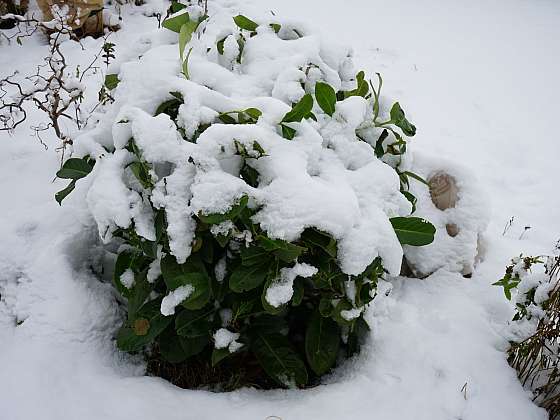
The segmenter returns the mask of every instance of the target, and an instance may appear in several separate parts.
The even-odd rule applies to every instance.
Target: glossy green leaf
[[[299,122],[303,119],[309,116],[312,110],[313,106],[313,98],[311,94],[305,94],[298,103],[293,106],[292,110],[287,113],[283,118],[281,122]]]
[[[416,127],[407,120],[404,112],[400,106],[400,105],[397,101],[392,107],[390,111],[390,115],[392,123],[393,123],[401,129],[405,135],[410,137],[415,135],[416,131]]]
[[[105,80],[104,84],[107,89],[112,90],[117,87],[117,86],[119,82],[118,75],[116,74],[108,74],[105,76]]]
[[[307,248],[296,245],[280,239],[271,239],[263,235],[259,235],[256,240],[260,247],[271,253],[277,257],[281,260],[285,262],[291,262],[298,258]]]
[[[75,188],[75,186],[76,180],[72,180],[68,186],[62,190],[57,192],[55,195],[55,199],[58,203],[60,206],[65,197],[66,198]]]
[[[272,28],[276,34],[278,34],[281,28],[281,25],[277,23],[272,23],[268,25]]]
[[[167,361],[171,363],[180,363],[186,360],[188,357],[181,344],[181,339],[177,336],[172,328],[167,328],[158,337],[159,350],[162,358]]]
[[[175,13],[187,7],[186,5],[181,3],[177,1],[172,1],[172,3],[170,7],[172,13]]]
[[[206,346],[210,343],[210,335],[205,335],[207,336],[202,336],[194,338],[179,337],[180,343],[187,358],[198,354],[202,352]]]
[[[200,259],[193,256],[190,257],[185,264],[178,264],[175,258],[171,255],[166,255],[161,262],[161,269],[164,280],[167,286],[168,290],[172,291],[179,287],[189,285],[195,289],[182,304],[185,308],[193,310],[203,308],[209,300],[211,294],[210,281],[203,264]]]
[[[436,229],[432,224],[425,220],[417,217],[396,217],[389,219],[401,244],[405,244],[415,246],[420,246],[427,245],[433,242]]]
[[[320,107],[327,115],[332,116],[335,110],[336,102],[336,92],[329,84],[321,82],[317,82],[315,86],[315,95],[317,102]]]
[[[314,228],[308,228],[303,232],[300,239],[310,247],[318,247],[325,251],[331,258],[336,258],[337,254],[337,247],[336,240],[327,234],[318,230]]]
[[[211,363],[213,368],[214,367],[231,354],[228,349],[229,348],[224,348],[218,349],[214,348],[212,352],[211,359]]]
[[[252,266],[262,264],[266,260],[270,259],[271,253],[261,247],[257,246],[251,246],[246,248],[242,248],[240,253],[242,261],[242,266]]]
[[[64,162],[62,167],[56,174],[57,178],[71,179],[75,180],[80,179],[88,175],[92,171],[93,167],[86,159],[76,158],[70,158]]]
[[[304,386],[308,379],[305,364],[291,347],[286,337],[279,334],[265,334],[258,332],[250,347],[260,364],[268,375],[277,382],[283,386],[290,388],[298,386]]]
[[[268,272],[269,263],[264,263],[266,264],[255,265],[247,267],[243,266],[236,267],[232,273],[229,280],[229,286],[234,292],[239,293],[251,290],[256,288],[262,284],[265,280]]]
[[[235,23],[239,28],[252,32],[256,31],[258,24],[253,21],[250,19],[242,15],[238,15],[233,18],[233,19]]]
[[[203,336],[207,336],[211,326],[210,318],[215,311],[215,308],[207,308],[194,311],[188,310],[184,310],[179,313],[175,320],[175,329],[177,334],[189,338],[195,338]]]
[[[163,21],[162,25],[163,27],[177,33],[181,32],[180,31],[182,26],[190,20],[188,12],[184,11],[184,12],[180,11],[179,13],[176,13],[171,16]]]
[[[336,361],[340,346],[340,329],[336,322],[329,318],[322,317],[317,311],[312,316],[306,332],[305,345],[305,349],[307,360],[312,370],[318,375],[323,375],[333,366]]]

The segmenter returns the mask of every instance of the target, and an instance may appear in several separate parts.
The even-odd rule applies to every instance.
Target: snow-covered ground
[[[29,127],[41,121],[41,115],[32,111],[28,125],[19,127],[14,137],[1,133],[0,186],[3,202],[0,213],[0,419],[264,419],[271,415],[287,419],[338,419],[515,420],[546,419],[545,412],[534,406],[506,362],[504,330],[512,314],[500,288],[489,286],[501,275],[510,258],[522,252],[528,254],[550,253],[560,234],[560,195],[557,188],[560,153],[556,123],[560,95],[558,45],[560,37],[560,4],[552,0],[440,1],[394,1],[256,0],[252,3],[242,2],[247,15],[271,9],[277,14],[298,19],[320,31],[329,40],[354,46],[356,66],[383,73],[385,92],[399,100],[418,129],[412,148],[430,155],[453,160],[475,172],[493,214],[485,238],[486,258],[470,280],[443,270],[424,280],[397,279],[391,296],[376,301],[372,340],[358,359],[339,369],[324,385],[307,391],[269,391],[243,390],[227,394],[180,390],[157,378],[144,377],[133,361],[115,351],[112,335],[118,316],[110,290],[81,268],[95,233],[89,216],[69,200],[60,208],[52,197],[63,183],[51,182],[59,164],[54,139],[44,138],[50,146],[47,152],[31,134]],[[16,69],[30,72],[47,50],[38,35],[20,45],[0,46],[0,69],[2,77]],[[130,60],[141,47],[142,34],[153,30],[156,21],[134,13],[126,6],[123,30],[113,35],[117,57]],[[86,39],[83,52],[76,44],[65,44],[70,59],[85,65],[99,48],[100,41]],[[512,216],[515,222],[503,236],[504,227]],[[233,7],[235,2],[220,1]]]

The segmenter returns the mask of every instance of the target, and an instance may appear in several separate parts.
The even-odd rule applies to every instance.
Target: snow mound
[[[399,178],[394,168],[376,157],[371,146],[357,137],[356,130],[371,124],[373,100],[354,95],[338,102],[331,119],[315,103],[313,111],[317,121],[310,119],[286,124],[297,132],[292,141],[283,137],[279,124],[294,103],[313,90],[318,79],[327,82],[336,90],[356,88],[355,74],[349,50],[331,47],[306,30],[282,23],[282,29],[276,33],[270,16],[260,21],[254,35],[245,39],[242,54],[231,39],[241,37],[229,10],[214,6],[210,12],[210,17],[202,22],[189,44],[188,79],[182,74],[178,46],[168,42],[170,30],[154,35],[153,45],[138,59],[121,64],[115,101],[74,143],[78,155],[89,155],[98,161],[90,177],[86,200],[104,241],[109,242],[115,229],[133,226],[138,234],[148,240],[154,239],[154,209],[166,209],[171,252],[181,264],[190,256],[195,227],[194,215],[227,212],[244,194],[250,197],[249,206],[258,211],[253,218],[270,238],[295,241],[308,226],[330,233],[337,240],[339,265],[344,273],[357,276],[379,255],[390,274],[399,274],[403,251],[388,218],[410,215],[411,205],[401,193]],[[127,169],[134,158],[126,146],[132,138],[151,168],[150,175],[155,187],[149,195]],[[251,187],[239,175],[241,160],[238,151],[241,146],[250,153],[256,153],[256,143],[265,153],[250,164],[259,174],[258,187]],[[221,114],[257,108],[261,112],[255,124],[223,124],[218,118]],[[182,98],[175,123],[167,114],[154,115],[161,103],[177,97]],[[196,19],[203,11],[197,6],[188,6],[191,19]],[[382,102],[381,113],[389,113]]]

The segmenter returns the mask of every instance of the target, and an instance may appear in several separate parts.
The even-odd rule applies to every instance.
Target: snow
[[[266,301],[273,307],[277,308],[290,301],[293,295],[293,283],[297,276],[307,278],[314,275],[318,272],[317,268],[305,263],[296,263],[293,267],[287,268],[282,268],[280,271],[280,277],[275,279],[267,289],[265,295]]]
[[[147,281],[150,283],[154,283],[161,274],[161,259],[163,255],[162,250],[162,246],[158,244],[157,251],[157,255],[156,253],[157,258],[150,264],[147,273]]]
[[[165,316],[173,315],[175,312],[175,308],[190,296],[195,290],[192,285],[183,285],[175,289],[170,292],[162,299],[161,306],[161,313]]]
[[[225,328],[221,328],[215,332],[213,336],[214,342],[214,347],[217,349],[222,349],[227,348],[230,353],[233,353],[240,349],[243,345],[243,344],[236,341],[240,336],[240,333],[235,333],[230,331]]]
[[[120,277],[119,279],[123,286],[124,286],[128,289],[130,289],[133,287],[135,279],[134,278],[134,273],[131,269],[127,269]]]
[[[122,317],[111,287],[93,276],[86,263],[97,246],[97,224],[122,226],[142,219],[142,204],[133,194],[128,199],[138,210],[133,216],[115,193],[119,177],[97,187],[97,193],[111,204],[93,221],[82,205],[93,189],[84,178],[60,208],[52,198],[66,183],[51,180],[59,165],[56,141],[47,132],[42,137],[50,147],[46,152],[27,128],[45,121],[42,115],[29,107],[29,122],[19,127],[13,138],[1,131],[0,184],[5,206],[0,207],[0,343],[0,404],[7,419],[173,419],[198,418],[263,419],[271,415],[291,420],[313,418],[464,420],[545,420],[545,412],[534,406],[505,359],[508,323],[513,313],[500,288],[489,285],[501,277],[512,256],[547,254],[560,235],[557,188],[559,147],[555,135],[560,60],[554,52],[560,35],[560,7],[556,2],[515,0],[452,2],[429,0],[425,2],[348,0],[344,3],[329,1],[261,0],[244,5],[246,15],[256,18],[273,7],[285,38],[290,31],[282,16],[294,17],[303,22],[288,21],[306,34],[310,23],[332,40],[331,45],[345,43],[354,47],[353,60],[359,68],[383,72],[385,93],[398,99],[419,130],[410,147],[414,153],[413,165],[431,170],[433,162],[450,170],[465,167],[464,186],[485,191],[478,208],[432,214],[443,224],[448,216],[472,225],[471,237],[451,248],[436,242],[441,257],[422,269],[438,271],[424,280],[399,278],[391,280],[391,294],[380,293],[366,315],[374,333],[358,358],[349,361],[320,386],[306,391],[261,391],[246,389],[226,394],[177,389],[160,379],[143,376],[144,368],[139,360],[116,351],[113,338]],[[161,10],[163,2],[150,2],[142,7],[123,5],[122,29],[108,39],[117,44],[117,60],[109,69],[146,86],[159,86],[148,99],[129,92],[144,112],[153,113],[153,104],[169,99],[168,74],[153,71],[157,68],[178,66],[176,46],[151,59],[149,49],[176,40],[175,34],[156,31],[157,21],[140,13]],[[270,64],[268,78],[258,85],[252,77],[237,85],[208,72],[193,51],[192,74],[226,95],[251,96],[273,89],[273,79],[297,80],[298,75],[281,72],[290,67],[284,62]],[[181,214],[190,197],[187,173],[175,176],[175,195],[165,195],[161,186],[160,203],[172,221],[176,257],[185,258],[194,233],[192,225]],[[0,46],[0,65],[2,76],[18,68],[33,72],[47,48],[39,35],[23,41],[25,50],[16,44]],[[467,280],[455,271],[461,258],[474,256],[475,233],[488,220],[483,239],[484,257]],[[85,39],[83,50],[72,40],[63,45],[73,63],[87,66],[103,40]],[[97,156],[116,138],[112,130],[117,125],[102,120],[86,151]],[[284,102],[302,95],[295,84],[284,84],[273,96]],[[286,112],[262,99],[257,107],[269,110],[262,123],[270,123]],[[127,61],[140,57],[165,64],[145,71]],[[348,165],[360,167],[359,155],[341,147],[337,151]],[[321,56],[327,67],[347,56],[334,48]],[[348,221],[359,204],[345,202],[347,229],[361,230]],[[364,181],[363,195],[381,178],[373,170]],[[95,93],[101,84],[101,75],[86,80],[86,89]],[[249,104],[224,103],[225,112]],[[186,124],[192,126],[208,117],[202,114]],[[503,236],[504,225],[514,215],[514,223]],[[482,215],[481,220],[467,220],[469,212]],[[305,60],[294,47],[293,62]],[[237,11],[236,2],[222,2]],[[161,141],[174,141],[161,132]],[[178,149],[177,160],[187,155]],[[526,225],[532,228],[520,239]],[[318,170],[311,158],[310,170]],[[328,142],[338,144],[335,134]]]
[[[339,242],[339,264],[344,273],[358,275],[379,255],[383,258],[385,268],[393,275],[399,274],[403,251],[388,218],[410,214],[410,204],[400,192],[398,176],[392,168],[373,156],[371,148],[357,139],[354,131],[367,120],[367,108],[372,106],[363,98],[349,98],[338,103],[334,120],[325,122],[318,107],[315,111],[322,120],[291,123],[298,131],[293,141],[287,141],[278,134],[278,124],[291,106],[273,97],[292,82],[281,78],[277,71],[298,71],[301,66],[312,66],[320,70],[325,80],[337,87],[343,83],[337,70],[348,63],[345,56],[337,57],[331,46],[313,34],[287,42],[268,30],[259,31],[245,43],[242,63],[226,75],[217,55],[216,36],[233,23],[229,9],[214,7],[211,17],[193,40],[187,81],[177,70],[177,50],[175,45],[157,45],[149,48],[141,58],[122,64],[114,104],[107,107],[98,124],[87,127],[74,141],[76,153],[93,155],[102,164],[91,174],[92,184],[87,194],[89,208],[106,240],[117,227],[127,227],[133,222],[140,235],[152,240],[154,234],[148,227],[153,219],[151,209],[140,198],[139,192],[119,174],[133,157],[124,148],[132,136],[142,152],[142,158],[152,165],[166,165],[169,170],[156,174],[156,191],[152,200],[155,206],[166,210],[171,253],[182,263],[190,254],[194,231],[193,215],[227,212],[243,195],[248,195],[260,209],[253,218],[270,237],[295,241],[308,226],[316,227],[333,235]],[[186,103],[179,107],[179,122],[188,134],[219,113],[256,107],[263,111],[257,124],[234,125],[212,124],[192,143],[183,141],[168,115],[151,115],[169,92],[180,92]],[[267,154],[252,163],[261,176],[258,188],[251,187],[238,177],[239,158],[236,154],[236,143],[251,151],[256,140]],[[306,74],[301,72],[307,89],[315,88]],[[121,178],[113,186],[109,185],[111,178]],[[221,233],[227,226],[213,229]],[[386,108],[391,105],[388,101],[380,105]],[[105,148],[116,152],[107,155]]]

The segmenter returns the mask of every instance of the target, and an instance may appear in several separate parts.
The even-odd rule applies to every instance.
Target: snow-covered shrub
[[[507,299],[513,301],[516,310],[511,325],[511,345],[508,351],[508,361],[517,371],[520,382],[534,393],[533,400],[548,411],[551,419],[560,418],[560,255],[545,257],[519,257],[512,260],[512,264],[507,267],[505,275],[494,285],[502,286]],[[512,297],[512,291],[516,292]]]
[[[127,316],[116,340],[120,349],[131,352],[146,351],[171,363],[202,361],[214,366],[226,364],[233,375],[252,365],[283,387],[311,385],[345,356],[355,353],[368,327],[362,315],[375,293],[379,277],[399,274],[403,255],[402,245],[421,246],[432,242],[435,228],[423,219],[412,217],[417,199],[408,191],[409,181],[422,179],[406,169],[406,138],[416,133],[398,102],[391,105],[380,95],[382,80],[378,74],[375,84],[366,80],[365,72],[355,72],[349,51],[328,46],[299,26],[271,17],[255,21],[215,6],[208,17],[200,5],[172,3],[172,14],[149,42],[141,58],[121,65],[112,101],[93,125],[74,142],[77,157],[67,160],[57,176],[71,180],[70,186],[57,195],[60,202],[78,184],[103,240],[117,251],[113,283],[127,303]]]

